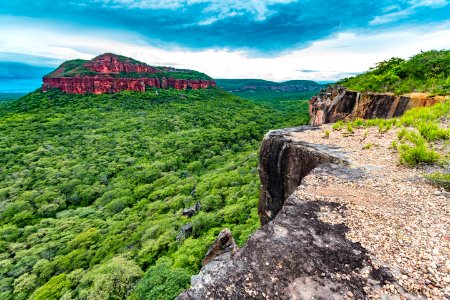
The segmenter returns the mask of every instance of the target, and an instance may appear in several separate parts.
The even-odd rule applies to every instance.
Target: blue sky
[[[0,8],[0,90],[31,90],[40,86],[42,76],[65,60],[76,58],[90,58],[105,52],[113,52],[132,57],[154,65],[169,65],[202,71],[216,78],[260,78],[279,81],[293,79],[311,79],[319,81],[331,81],[366,70],[378,61],[395,56],[408,57],[422,50],[450,48],[450,0],[415,0],[395,1],[389,0],[367,1],[254,0],[237,1],[205,0],[16,0],[3,2]]]

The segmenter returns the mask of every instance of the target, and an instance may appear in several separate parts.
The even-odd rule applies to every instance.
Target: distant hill
[[[218,86],[234,94],[244,98],[255,100],[303,100],[308,99],[319,91],[324,85],[308,80],[295,80],[283,82],[275,82],[258,79],[215,79]]]
[[[26,94],[27,93],[13,92],[0,92],[0,103],[3,103],[7,101],[10,101],[18,99]]]
[[[413,56],[407,60],[400,58],[394,57],[388,60],[380,62],[373,68],[368,71],[357,76],[344,79],[338,82],[340,84],[352,90],[364,92],[392,92],[398,94],[402,94],[414,92],[422,92],[440,95],[450,95],[450,50],[433,51],[422,52]]]
[[[207,88],[211,86],[215,86],[215,82],[210,77],[203,73],[192,70],[167,67],[150,66],[134,59],[111,53],[106,53],[89,60],[77,59],[64,62],[55,70],[44,76],[42,90],[45,92],[52,89],[58,89],[67,93],[76,94],[95,93],[93,94],[116,93],[124,90],[143,91],[150,88],[199,89]]]

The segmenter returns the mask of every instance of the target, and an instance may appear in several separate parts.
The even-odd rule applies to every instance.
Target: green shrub
[[[430,164],[435,163],[439,160],[439,155],[433,150],[428,148],[426,144],[417,144],[412,146],[407,144],[401,144],[398,148],[400,155],[400,162],[407,165],[411,166],[415,166],[421,164]]]
[[[65,274],[61,274],[52,278],[45,284],[37,289],[32,295],[30,299],[33,300],[57,300],[70,288],[71,284],[66,275]]]
[[[354,133],[354,130],[352,125],[350,124],[352,123],[347,123],[346,127],[349,134],[350,133]]]
[[[365,125],[365,121],[362,119],[360,118],[358,118],[352,122],[352,126],[353,126],[357,128],[361,127]]]
[[[189,287],[191,274],[183,268],[173,268],[171,259],[165,258],[161,258],[155,266],[150,267],[133,292],[128,299],[131,300],[171,300],[175,298],[184,290]]]
[[[342,129],[344,125],[344,122],[341,120],[339,120],[332,125],[332,129],[338,131]]]
[[[450,173],[435,172],[424,176],[427,178],[437,185],[442,187],[450,191]]]
[[[347,78],[337,82],[343,85],[350,89],[360,91],[385,92],[393,92],[397,94],[402,94],[416,91],[421,92],[428,92],[437,95],[450,95],[450,85],[448,79],[450,75],[450,50],[432,51],[422,52],[413,56],[408,60],[404,60],[400,58],[392,58],[388,60],[380,62],[373,68],[366,72],[353,77]]]
[[[367,143],[367,144],[363,146],[364,151],[365,150],[370,150],[368,149],[372,148],[373,144],[371,143]]]
[[[427,122],[422,122],[418,123],[417,128],[420,134],[429,141],[432,141],[440,139],[449,139],[450,137],[450,130],[448,129],[439,127],[437,123]]]

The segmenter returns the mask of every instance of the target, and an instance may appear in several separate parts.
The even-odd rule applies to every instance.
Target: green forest
[[[257,168],[259,146],[264,134],[271,129],[300,125],[308,123],[307,100],[254,101],[242,99],[220,89],[213,88],[204,90],[150,90],[144,93],[127,91],[115,94],[91,95],[69,95],[54,91],[43,93],[39,90],[0,106],[0,300],[21,299],[47,300],[60,299],[172,299],[190,285],[190,276],[199,270],[203,256],[214,239],[223,228],[230,228],[240,247],[259,225],[257,210],[259,183]],[[183,209],[193,207],[198,203],[201,209],[193,216],[182,216]]]
[[[258,79],[216,79],[217,85],[233,94],[246,99],[254,100],[264,102],[270,105],[279,105],[281,101],[285,104],[289,101],[296,101],[299,99],[309,99],[314,95],[318,93],[322,88],[326,87],[326,85],[317,83],[309,80],[294,80],[283,82],[275,82]]]
[[[439,95],[450,95],[450,50],[430,50],[432,51],[422,52],[413,56],[407,60],[395,57],[385,61],[379,62],[375,67],[368,71],[357,76],[344,79],[338,82],[348,88],[357,91],[390,92],[401,94],[415,92],[424,92]]]

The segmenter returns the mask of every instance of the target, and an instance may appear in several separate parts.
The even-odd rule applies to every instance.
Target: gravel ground
[[[312,131],[290,134],[297,139],[314,143],[336,145],[345,150],[354,167],[366,169],[366,174],[362,180],[348,181],[324,174],[308,175],[296,193],[305,198],[342,203],[342,210],[321,211],[321,220],[331,223],[345,223],[350,229],[346,236],[354,242],[359,242],[369,251],[374,265],[388,267],[400,285],[388,284],[377,290],[367,290],[368,295],[375,299],[406,299],[411,298],[450,299],[450,193],[433,185],[423,177],[423,170],[410,168],[398,164],[398,154],[391,146],[391,142],[396,139],[396,129],[380,135],[378,128],[354,129],[354,133],[348,134],[345,129],[341,131],[332,131],[329,125],[324,125],[322,131]],[[331,132],[329,138],[325,138],[325,129]]]

